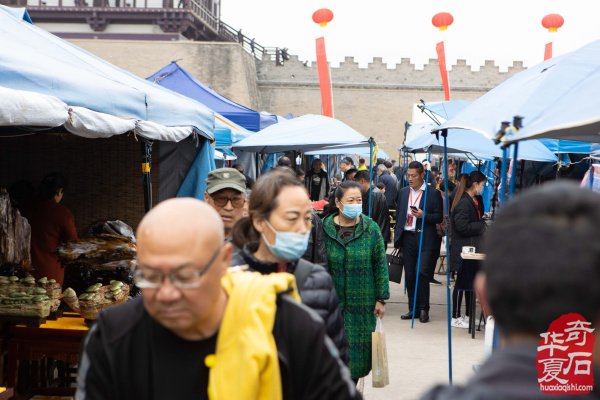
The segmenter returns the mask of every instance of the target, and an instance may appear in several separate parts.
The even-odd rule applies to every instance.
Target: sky
[[[545,43],[554,41],[554,55],[567,53],[595,40],[600,40],[600,0],[367,0],[221,0],[221,19],[266,47],[286,47],[303,61],[315,61],[315,38],[325,35],[328,59],[335,67],[347,56],[354,56],[362,68],[375,57],[382,57],[391,69],[402,58],[409,58],[419,69],[431,58],[437,58],[435,44],[441,40],[445,41],[446,57],[449,68],[459,59],[464,59],[476,70],[487,60],[494,60],[503,72],[516,60],[524,62],[525,66],[531,66],[543,61]],[[561,14],[566,21],[557,33],[550,33],[540,25],[543,16],[551,13]],[[451,12],[455,21],[445,33],[432,26],[431,19],[437,12]],[[331,9],[335,18],[325,29],[312,22],[312,12],[323,7]]]

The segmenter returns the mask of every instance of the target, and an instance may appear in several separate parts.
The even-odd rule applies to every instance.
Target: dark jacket
[[[386,199],[383,193],[379,191],[373,190],[372,197],[372,208],[370,218],[374,220],[380,228],[385,244],[389,243],[391,238],[390,221],[390,214]],[[363,192],[362,196],[363,214],[369,216],[368,210],[369,200],[369,191]]]
[[[564,400],[599,398],[598,394],[597,383],[593,391],[588,395],[568,395],[564,394],[557,396],[545,394],[541,391],[538,385],[538,376],[536,365],[537,348],[535,343],[530,345],[509,346],[496,352],[486,361],[469,381],[463,386],[450,386],[440,385],[433,388],[422,396],[420,400],[542,400],[553,398]],[[599,378],[597,369],[594,370],[595,383]]]
[[[437,189],[427,186],[427,206],[425,212],[425,222],[423,234],[423,250],[435,251],[439,249],[441,239],[438,235],[436,229],[436,224],[442,223],[443,217],[443,203],[441,195]],[[396,248],[400,248],[402,235],[406,224],[406,220],[410,190],[409,186],[401,189],[398,196],[396,219],[396,225],[394,239],[394,244]],[[416,230],[420,233],[422,219],[417,219],[416,224]],[[425,194],[420,199],[418,208],[423,209]]]
[[[179,382],[167,381],[156,375],[155,354],[161,343],[155,343],[152,334],[158,324],[145,310],[142,299],[138,298],[121,305],[102,312],[84,340],[79,368],[77,399],[169,399],[172,385],[193,385],[193,377],[186,375],[185,365],[171,366],[183,371]],[[310,309],[280,294],[277,298],[277,308],[273,331],[273,335],[277,348],[283,393],[283,399],[361,399],[349,378],[349,374],[337,356],[335,348],[326,334],[322,321]],[[206,393],[199,393],[197,398],[206,398]],[[244,367],[239,365],[231,365],[235,369]]]
[[[312,226],[307,249],[303,257],[302,258],[316,264],[319,264],[327,268],[327,257],[324,238],[323,225],[322,221],[318,215],[313,211],[312,216]]]
[[[305,183],[311,199],[313,201],[317,201],[322,199],[326,199],[329,193],[329,181],[327,173],[323,169],[317,173],[312,169],[307,172],[305,179]]]
[[[397,180],[392,177],[387,171],[383,171],[382,175],[378,176],[377,181],[385,185],[385,195],[388,207],[389,208],[394,209],[396,208],[397,190]]]
[[[483,205],[481,200],[479,200],[479,214],[475,203],[469,194],[464,193],[461,199],[451,214],[451,252],[450,256],[451,270],[457,272],[462,259],[461,254],[463,246],[474,246],[480,253],[483,235],[486,228],[486,224],[481,218],[483,215]]]
[[[303,304],[315,311],[325,322],[327,334],[334,342],[340,353],[340,358],[348,364],[348,343],[344,329],[343,321],[338,306],[339,301],[330,274],[321,266],[301,259],[296,262],[287,263],[285,271],[292,274],[296,277],[298,290]],[[278,264],[260,261],[255,258],[250,250],[250,246],[246,246],[232,258],[231,265],[248,265],[249,269],[264,274],[278,272]],[[301,267],[309,271],[308,275],[301,271]]]

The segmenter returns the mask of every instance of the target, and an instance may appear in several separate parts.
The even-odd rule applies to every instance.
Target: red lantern
[[[444,31],[452,24],[454,20],[452,15],[449,13],[445,12],[441,12],[434,15],[432,19],[432,23],[435,27],[439,28],[440,31]]]
[[[318,24],[322,27],[325,27],[328,23],[332,21],[334,15],[332,11],[326,8],[322,8],[314,12],[312,16],[313,21]]]
[[[562,27],[564,23],[564,19],[561,15],[557,14],[547,14],[542,20],[542,26],[547,29],[548,29],[549,32],[557,32],[558,28]]]

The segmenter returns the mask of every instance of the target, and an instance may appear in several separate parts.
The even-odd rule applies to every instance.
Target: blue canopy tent
[[[470,101],[458,100],[451,100],[453,101],[435,102],[423,102],[421,106],[422,110],[427,111],[435,115],[433,117],[437,116],[442,117],[444,121],[452,118],[472,103]],[[587,142],[553,139],[541,139],[540,141],[554,153],[557,154],[589,154],[591,150],[591,145]],[[435,122],[439,122],[437,118]]]
[[[276,153],[291,150],[304,151],[317,150],[328,146],[353,145],[360,147],[368,147],[367,138],[339,120],[321,115],[308,114],[303,116],[283,121],[264,129],[257,133],[244,139],[233,145],[234,150],[252,151],[266,153]]]
[[[440,126],[445,145],[449,128],[473,129],[491,138],[495,137],[508,145],[514,143],[514,155],[518,153],[521,141],[536,138],[562,139],[596,143],[600,139],[600,100],[597,95],[597,90],[600,85],[600,41],[595,41],[574,52],[550,59],[513,76],[486,94]],[[503,200],[507,183],[506,160],[508,153],[507,148],[503,153],[501,200]],[[509,193],[514,193],[516,177],[513,169]],[[499,340],[498,331],[494,330],[494,348]]]
[[[508,142],[536,138],[549,138],[591,142],[600,142],[600,99],[596,93],[600,84],[600,41],[595,41],[573,52],[550,59],[513,76],[471,104],[445,123],[440,128],[452,128],[473,129],[491,138],[500,130],[502,121],[512,121],[514,116],[523,116],[523,127],[504,140]]]
[[[258,112],[237,103],[223,96],[200,82],[174,61],[169,64],[147,78],[149,80],[202,103],[232,123],[246,130],[244,133],[251,132],[256,132],[278,122],[278,117],[265,112]],[[255,154],[246,152],[236,152],[237,162],[243,165],[246,172],[251,178],[256,178],[257,160]],[[217,138],[233,143],[241,138],[234,133],[231,138],[226,138],[227,128],[222,126],[218,117],[216,121],[219,137]]]
[[[31,130],[21,130],[22,127],[37,126],[39,132],[46,130],[65,130],[76,135],[88,138],[105,138],[133,131],[144,143],[143,174],[146,190],[146,209],[151,206],[150,192],[150,161],[152,142],[159,141],[181,147],[189,143],[194,143],[194,156],[202,159],[202,167],[198,170],[204,177],[210,168],[212,156],[207,159],[206,144],[213,138],[214,120],[212,111],[197,102],[149,82],[115,66],[65,41],[30,23],[26,12],[0,6],[0,35],[3,39],[0,52],[0,139],[5,135],[31,134]],[[163,167],[175,166],[183,168],[176,158],[165,161],[160,153],[158,160]]]
[[[185,70],[178,65],[176,61],[172,61],[170,64],[162,68],[146,79],[183,95],[196,100],[240,126],[250,131],[257,132],[268,124],[277,122],[276,116],[272,115],[269,117],[235,102],[225,97],[198,81]]]
[[[474,131],[458,129],[454,129],[449,132],[447,143],[448,153],[469,153],[480,159],[488,159],[496,157],[502,157],[502,149],[500,145],[496,145],[493,141]],[[408,130],[407,136],[409,139],[401,148],[411,151],[429,148],[434,152],[443,152],[444,142],[430,132],[437,127],[434,123],[421,123],[411,125]],[[558,161],[557,156],[539,141],[533,140],[524,143],[518,155],[518,159],[547,162],[554,162]]]

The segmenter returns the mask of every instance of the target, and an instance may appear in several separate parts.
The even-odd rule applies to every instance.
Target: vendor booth
[[[136,250],[133,230],[154,202],[177,195],[196,195],[204,192],[205,175],[214,167],[212,141],[214,137],[214,113],[200,103],[132,75],[32,25],[25,10],[17,11],[0,6],[0,30],[3,40],[0,50],[0,224],[0,327],[2,338],[0,350],[9,362],[8,384],[15,387],[18,396],[29,396],[33,394],[64,395],[73,393],[71,367],[77,363],[81,337],[87,328],[84,320],[92,321],[102,309],[127,300],[135,289],[131,280]],[[63,243],[52,253],[66,270],[69,266],[84,272],[69,281],[65,272],[65,286],[61,287],[58,278],[37,276],[40,270],[29,253],[31,227],[27,218],[42,200],[34,197],[33,192],[43,177],[56,170],[67,178],[61,204],[71,211],[78,239]],[[4,189],[13,188],[16,182],[22,187],[31,187],[29,203],[20,203]],[[16,241],[24,246],[16,249],[10,244]],[[7,367],[0,361],[0,371]]]

